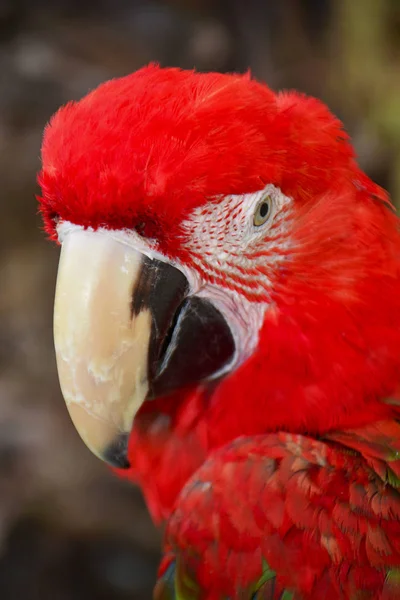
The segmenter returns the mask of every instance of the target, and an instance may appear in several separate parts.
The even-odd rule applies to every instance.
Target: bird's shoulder
[[[304,598],[312,600],[323,597],[328,600],[337,598],[339,592],[346,598],[396,598],[399,591],[400,541],[400,499],[397,470],[400,465],[396,449],[400,442],[400,425],[396,420],[374,424],[359,430],[332,435],[323,440],[284,432],[239,439],[218,450],[205,462],[184,487],[167,527],[168,560],[174,571],[173,581],[191,592],[175,596],[183,600],[221,598],[249,599]]]

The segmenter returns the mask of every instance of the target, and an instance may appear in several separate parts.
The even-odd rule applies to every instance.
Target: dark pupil
[[[259,211],[261,218],[263,218],[267,216],[269,211],[269,203],[265,202],[261,204]]]

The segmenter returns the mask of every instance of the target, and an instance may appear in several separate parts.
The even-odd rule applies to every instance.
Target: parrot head
[[[105,83],[78,102],[69,103],[55,114],[45,131],[42,152],[40,208],[48,235],[62,245],[54,310],[54,336],[60,384],[70,415],[84,441],[94,453],[116,467],[129,467],[127,442],[137,413],[156,400],[157,406],[182,402],[195,391],[207,390],[208,443],[214,446],[239,435],[278,430],[318,433],[371,420],[391,409],[381,400],[396,388],[400,361],[399,230],[386,194],[359,169],[343,126],[320,101],[295,92],[276,93],[247,75],[205,74],[151,65],[131,75]]]

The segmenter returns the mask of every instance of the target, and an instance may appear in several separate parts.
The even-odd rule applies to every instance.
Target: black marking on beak
[[[211,302],[194,296],[188,298],[189,286],[187,280],[181,271],[169,264],[144,257],[140,273],[133,288],[131,310],[132,318],[145,309],[151,310],[152,324],[148,361],[149,399],[164,395],[174,390],[208,378],[218,371],[232,358],[235,348],[234,342],[230,329],[223,316]]]
[[[193,296],[185,299],[176,313],[167,337],[164,340],[157,362],[152,362],[153,370],[150,374],[150,397],[160,396],[182,387],[196,383],[211,377],[225,366],[233,356],[235,349],[235,345],[231,331],[223,316],[212,303],[204,299]]]
[[[142,267],[139,276],[136,281],[132,293],[131,314],[132,318],[138,315],[142,310],[147,308],[151,310],[157,331],[158,336],[162,336],[163,332],[163,324],[171,319],[176,309],[186,295],[189,288],[188,283],[184,275],[176,268],[167,263],[143,257]]]
[[[128,469],[130,465],[127,457],[128,451],[129,433],[121,433],[108,447],[103,454],[102,458],[111,466],[116,468],[123,469]]]

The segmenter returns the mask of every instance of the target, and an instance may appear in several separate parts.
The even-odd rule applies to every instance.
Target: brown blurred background
[[[150,61],[205,70],[244,70],[250,66],[253,74],[275,88],[294,87],[322,98],[341,117],[352,136],[362,165],[374,179],[389,189],[395,202],[400,200],[400,4],[398,0],[0,0],[0,360],[0,600],[150,600],[159,555],[160,535],[151,524],[138,490],[110,476],[105,466],[89,454],[72,427],[58,388],[52,341],[52,307],[58,249],[45,240],[37,214],[35,174],[38,169],[42,129],[50,116],[66,100],[78,98],[107,78],[128,73]]]

